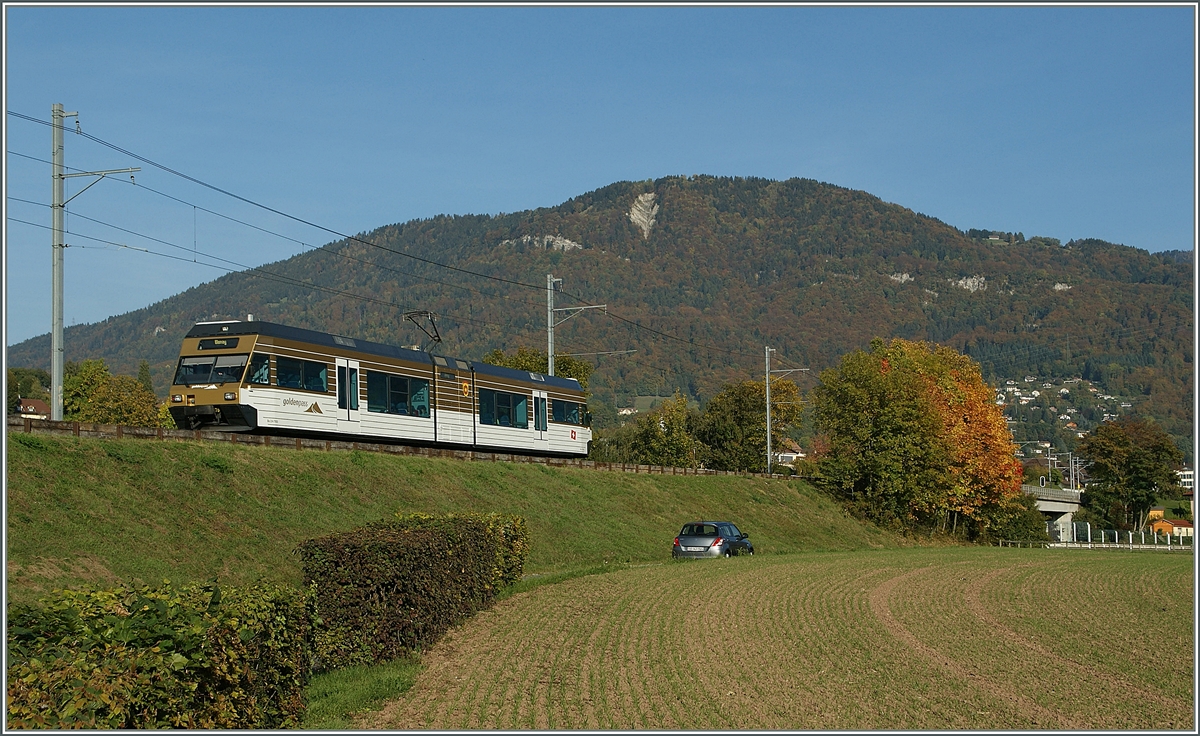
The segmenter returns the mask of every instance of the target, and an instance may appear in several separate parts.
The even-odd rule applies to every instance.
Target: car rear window
[[[695,536],[714,537],[718,535],[718,531],[716,526],[712,524],[704,524],[697,523],[693,524],[685,524],[679,536]]]

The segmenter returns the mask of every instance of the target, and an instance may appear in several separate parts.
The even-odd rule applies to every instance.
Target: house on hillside
[[[1151,525],[1151,529],[1156,533],[1179,537],[1193,537],[1193,525],[1190,521],[1163,518],[1156,521]]]
[[[36,399],[22,398],[18,410],[18,414],[23,417],[34,419],[47,419],[50,415],[50,409],[46,402]]]
[[[1154,506],[1148,511],[1147,521],[1152,522],[1156,520],[1165,518],[1165,507],[1161,506]]]
[[[796,461],[805,458],[806,455],[797,443],[789,439],[783,439],[782,446],[777,454],[779,464],[788,466],[794,468]]]

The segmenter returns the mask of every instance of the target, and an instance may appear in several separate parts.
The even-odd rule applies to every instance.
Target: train
[[[169,396],[169,412],[179,428],[363,441],[563,457],[585,457],[592,438],[586,396],[578,380],[514,369],[418,350],[262,321],[197,322],[184,337]]]

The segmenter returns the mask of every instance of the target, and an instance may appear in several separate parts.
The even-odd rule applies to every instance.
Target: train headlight
[[[224,399],[228,401],[235,400],[236,396],[235,392],[226,392],[224,395]]]
[[[182,403],[183,399],[182,395],[172,395],[170,400],[174,403]]]

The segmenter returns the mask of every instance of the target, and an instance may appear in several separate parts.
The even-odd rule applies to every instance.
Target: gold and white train
[[[184,339],[170,395],[170,413],[179,428],[349,439],[554,456],[586,456],[591,437],[584,393],[577,381],[261,321],[197,322]]]

